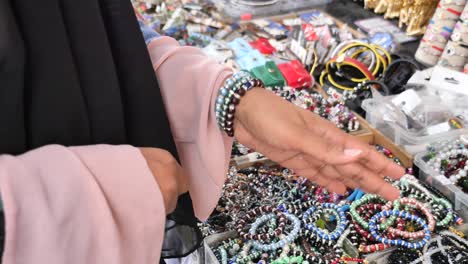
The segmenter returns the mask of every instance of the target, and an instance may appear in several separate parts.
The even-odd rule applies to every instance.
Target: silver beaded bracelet
[[[252,88],[257,87],[264,88],[263,82],[260,80],[255,78],[249,73],[245,71],[241,71],[234,74],[231,78],[227,79],[223,87],[219,90],[217,100],[216,99],[215,112],[216,116],[218,125],[222,130],[226,132],[228,136],[233,137],[234,135],[234,130],[233,126],[235,110],[240,101],[241,97],[245,95],[247,91],[251,90]]]

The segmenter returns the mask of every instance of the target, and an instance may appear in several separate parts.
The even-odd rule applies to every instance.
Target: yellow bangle
[[[329,61],[326,65],[325,69],[322,73],[319,81],[322,86],[324,85],[324,81],[325,77],[326,76],[329,82],[334,86],[342,90],[352,91],[355,88],[347,87],[345,86],[337,83],[332,77],[329,73],[331,63],[337,63],[337,68],[339,68],[338,66],[342,65],[346,66],[350,66],[356,69],[357,69],[366,77],[363,79],[368,80],[373,80],[375,79],[371,72],[367,69],[365,65],[354,59],[350,58],[344,58],[342,57],[338,59],[333,59]]]
[[[381,63],[382,61],[383,63],[383,59],[379,52],[371,45],[364,43],[354,43],[345,47],[338,53],[338,57],[343,56],[346,52],[348,50],[355,47],[362,47],[366,48],[372,52],[376,58],[376,65],[372,74],[374,77],[380,71]],[[364,78],[362,79],[353,78],[352,81],[357,82],[362,82],[367,80],[369,80]]]

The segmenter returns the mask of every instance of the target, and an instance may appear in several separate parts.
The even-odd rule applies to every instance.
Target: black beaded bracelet
[[[227,80],[226,80],[225,84],[219,91],[215,107],[215,112],[217,120],[218,125],[222,130],[226,132],[228,136],[233,137],[234,135],[234,130],[233,126],[235,110],[240,101],[241,97],[245,95],[247,91],[255,87],[265,88],[261,80],[253,78],[248,72],[244,71],[240,71]]]

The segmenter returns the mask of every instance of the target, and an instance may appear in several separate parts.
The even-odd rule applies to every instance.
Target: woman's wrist
[[[270,92],[260,87],[254,87],[244,96],[237,107],[236,113],[235,116],[235,123],[238,122],[242,122],[246,117],[247,119],[250,111],[254,111],[256,98],[258,98],[265,94],[263,93],[267,93]]]

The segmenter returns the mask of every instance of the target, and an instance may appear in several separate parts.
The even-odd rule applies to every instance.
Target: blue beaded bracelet
[[[331,209],[337,212],[339,217],[338,221],[339,223],[335,230],[331,234],[327,231],[322,231],[322,229],[318,227],[314,224],[307,223],[308,218],[315,212],[317,211],[318,207],[312,207],[307,210],[304,214],[302,218],[304,223],[305,228],[311,231],[319,237],[317,238],[326,241],[337,240],[343,233],[346,230],[348,222],[344,210],[339,206],[335,204],[329,203],[325,203],[320,206],[325,209]]]
[[[235,111],[236,107],[239,103],[242,96],[244,96],[246,92],[255,87],[264,87],[263,83],[258,79],[253,78],[248,72],[244,71],[240,71],[232,76],[231,78],[227,79],[223,87],[219,90],[218,95],[215,106],[215,111],[217,122],[219,127],[227,133],[230,137],[234,136],[233,124]]]
[[[257,241],[252,241],[252,246],[256,249],[263,252],[270,251],[274,251],[285,246],[290,244],[296,240],[299,235],[299,233],[301,226],[300,220],[294,215],[288,213],[284,213],[285,217],[293,224],[293,228],[287,236],[277,242],[269,243],[271,244],[263,244]],[[251,234],[255,234],[257,230],[260,226],[276,216],[275,214],[270,214],[261,217],[254,222],[251,227],[249,231]]]
[[[419,217],[404,211],[394,210],[389,211],[383,211],[373,216],[369,223],[369,229],[371,234],[376,241],[385,244],[413,249],[419,249],[429,242],[431,234],[429,227],[425,220]],[[385,238],[377,233],[378,228],[377,224],[381,218],[387,218],[391,216],[399,217],[406,220],[413,221],[423,227],[425,234],[424,238],[418,242],[408,242],[404,240],[398,239],[394,240]]]

